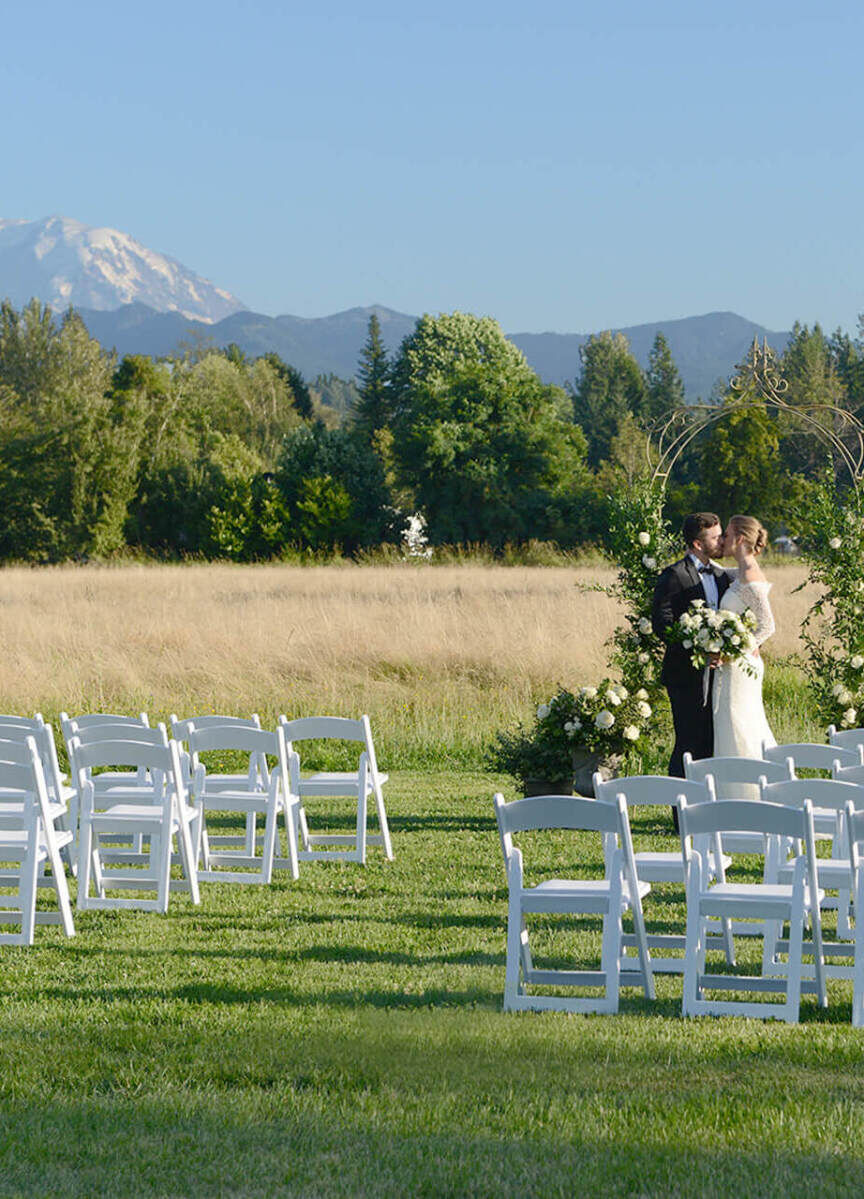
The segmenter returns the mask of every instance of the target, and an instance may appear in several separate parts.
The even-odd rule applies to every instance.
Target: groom
[[[717,608],[730,582],[727,572],[711,560],[721,552],[723,531],[717,514],[701,512],[688,515],[684,520],[682,531],[687,550],[685,557],[667,567],[660,576],[654,591],[652,617],[653,630],[664,642],[669,629],[694,600],[703,599],[709,607]],[[713,724],[710,683],[708,701],[704,702],[702,672],[692,666],[689,653],[680,643],[667,644],[660,678],[668,693],[672,710],[675,742],[669,764],[669,776],[684,777],[683,754],[688,750],[695,759],[713,756]],[[673,809],[677,831],[677,809]]]

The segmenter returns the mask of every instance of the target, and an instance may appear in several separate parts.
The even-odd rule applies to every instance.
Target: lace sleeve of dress
[[[742,595],[746,604],[753,612],[757,622],[754,632],[754,638],[757,645],[761,644],[772,636],[776,629],[768,594],[772,585],[767,582],[761,581],[740,584]]]

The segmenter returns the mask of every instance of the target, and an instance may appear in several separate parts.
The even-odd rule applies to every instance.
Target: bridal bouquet
[[[694,600],[689,608],[678,619],[669,631],[669,639],[680,644],[689,651],[692,665],[700,670],[708,666],[713,655],[719,655],[724,662],[737,661],[749,675],[755,675],[755,670],[747,656],[757,646],[752,632],[756,627],[756,617],[749,608],[740,614],[732,611],[711,608],[702,600]]]

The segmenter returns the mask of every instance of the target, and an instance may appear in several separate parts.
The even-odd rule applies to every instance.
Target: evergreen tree
[[[377,432],[388,427],[389,422],[390,376],[390,365],[381,336],[380,321],[374,312],[369,318],[367,339],[361,352],[357,376],[359,384],[359,397],[354,413],[354,426],[365,441],[371,443]]]
[[[612,441],[627,414],[642,416],[645,398],[645,379],[624,334],[607,331],[590,337],[580,349],[582,372],[577,383],[571,386],[574,419],[584,432],[588,445],[588,463],[594,467],[609,457]]]
[[[645,377],[645,392],[641,415],[644,423],[651,425],[668,417],[677,409],[683,407],[685,400],[684,385],[663,332],[657,332],[650,354],[648,367]]]

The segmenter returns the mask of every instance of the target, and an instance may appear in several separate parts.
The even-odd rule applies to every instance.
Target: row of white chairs
[[[595,775],[595,799],[550,795],[507,803],[497,794],[495,805],[510,890],[504,1008],[617,1011],[619,986],[641,986],[648,997],[654,997],[654,972],[683,973],[682,1014],[741,1014],[797,1021],[802,993],[814,993],[822,1007],[827,1003],[825,980],[829,977],[853,979],[853,1023],[864,1026],[864,920],[853,930],[851,912],[864,910],[864,871],[860,868],[864,828],[864,730],[831,731],[833,744],[797,743],[763,748],[763,759],[714,758],[697,761],[685,756],[686,779],[644,776],[607,780]],[[526,887],[521,853],[512,838],[527,829],[589,829],[602,834],[605,869],[604,879],[551,879]],[[604,920],[600,971],[540,971],[533,964],[525,915],[536,912],[601,914]],[[644,804],[677,806],[681,823],[681,848],[667,852],[634,852],[627,808]],[[642,905],[653,884],[683,884],[687,902],[686,936],[651,934]],[[731,973],[735,960],[734,935],[763,937],[762,974],[754,977]],[[730,882],[725,875],[736,853],[763,855],[763,882]],[[768,991],[783,996],[777,1003],[719,999],[707,993]],[[602,987],[602,998],[538,993],[542,986]],[[837,941],[823,941],[821,912],[829,907],[838,908]],[[724,973],[705,972],[707,950],[719,949],[725,956]],[[831,858],[816,857],[816,839],[831,837]],[[831,777],[799,779],[799,770],[830,772]],[[632,913],[633,934],[624,933],[622,915]],[[840,956],[841,964],[826,964],[826,956]],[[661,956],[675,950],[684,956]]]
[[[60,714],[70,765],[69,778],[61,772],[52,728],[40,717],[0,716],[0,863],[0,922],[20,924],[20,933],[2,936],[0,944],[33,944],[34,923],[62,921],[67,935],[74,935],[65,867],[78,876],[78,909],[134,908],[166,912],[171,890],[185,890],[199,903],[199,880],[269,884],[275,869],[285,868],[297,879],[301,860],[335,859],[366,864],[368,845],[380,844],[388,861],[393,855],[382,789],[389,776],[379,771],[368,716],[357,720],[334,717],[280,718],[275,731],[264,730],[257,715],[245,718],[209,714],[182,720],[172,715],[170,738],[164,723],[152,728],[145,713],[133,716],[98,712],[74,718]],[[361,743],[356,771],[302,772],[299,747],[303,741],[325,739]],[[355,832],[351,834],[310,833],[307,806],[319,797],[351,797],[356,804]],[[241,835],[210,836],[207,819],[216,813],[245,815],[245,830]],[[237,775],[208,770],[203,754],[241,753],[248,768]],[[58,911],[36,909],[37,887],[54,887]],[[374,801],[380,832],[369,833],[366,820]],[[154,898],[109,893],[155,891]],[[278,817],[288,852],[279,850]],[[263,837],[258,834],[258,818],[264,819]],[[179,877],[172,877],[172,863],[180,866]]]

